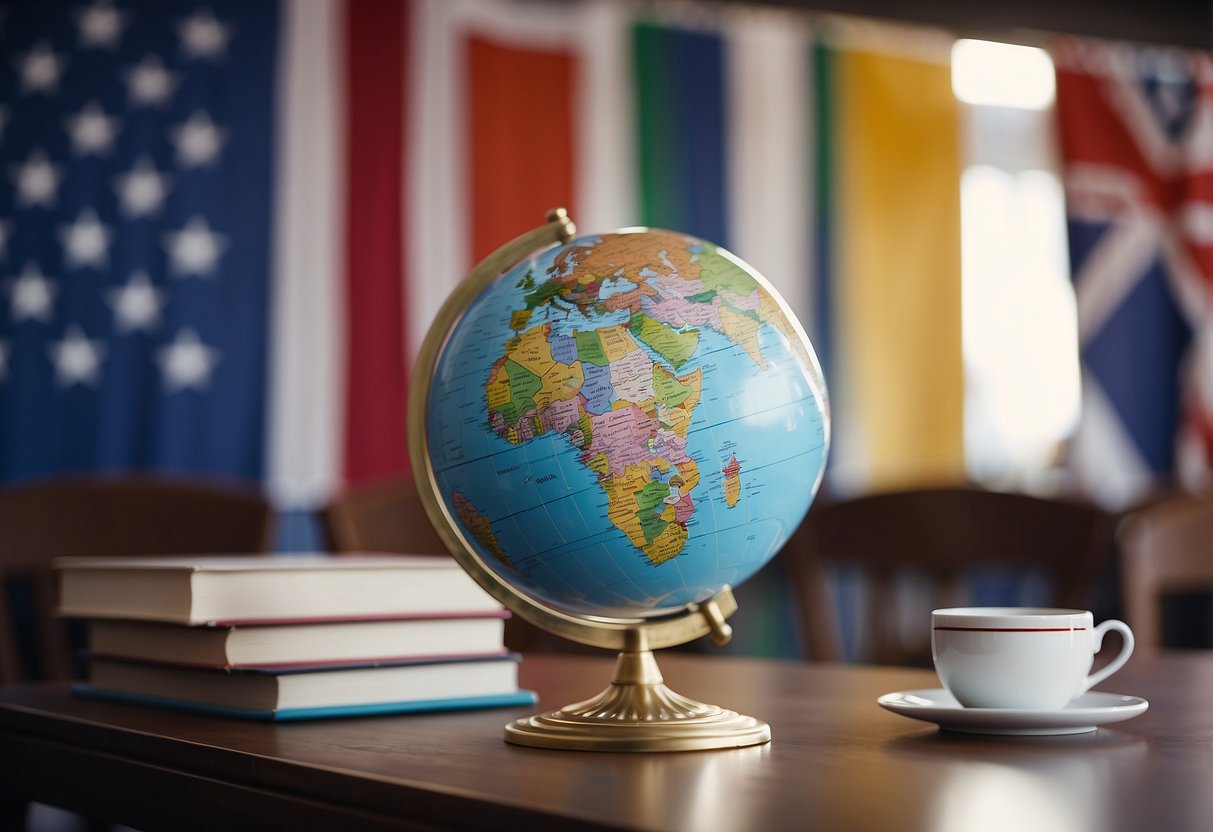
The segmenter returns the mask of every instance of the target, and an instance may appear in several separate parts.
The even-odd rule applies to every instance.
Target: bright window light
[[[952,52],[952,82],[954,94],[962,101],[971,104],[1043,110],[1053,103],[1055,92],[1055,80],[1052,62],[1043,49],[986,41],[965,39],[955,42]]]
[[[966,382],[966,458],[975,480],[1023,476],[1050,468],[1060,442],[1074,429],[1078,418],[1079,392],[1076,321],[1073,293],[1068,280],[1063,194],[1055,175],[1037,169],[1011,173],[985,164],[967,168],[962,177],[962,324]]]
[[[967,470],[973,480],[1034,489],[1054,488],[1060,476],[1059,459],[1066,440],[1076,426],[1081,402],[1075,300],[1069,276],[1064,198],[1051,110],[1055,91],[1053,63],[1043,50],[983,41],[958,41],[953,50],[953,88],[962,105],[966,166],[961,179],[962,325],[965,374],[965,441]]]

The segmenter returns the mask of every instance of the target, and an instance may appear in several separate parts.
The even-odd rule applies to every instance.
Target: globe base
[[[642,752],[703,750],[747,746],[770,742],[772,732],[766,723],[745,715],[684,697],[665,686],[652,650],[620,652],[612,685],[595,697],[545,714],[517,720],[505,728],[505,740],[512,744],[550,749]]]

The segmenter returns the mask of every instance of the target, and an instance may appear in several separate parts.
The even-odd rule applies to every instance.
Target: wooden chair
[[[72,676],[72,653],[66,625],[55,617],[56,581],[51,562],[58,556],[132,556],[206,553],[233,554],[271,551],[273,540],[273,516],[269,502],[257,491],[217,481],[141,475],[67,477],[0,487],[0,685],[35,678],[60,679]],[[9,599],[28,600],[32,638],[19,638]],[[22,642],[37,645],[32,656],[19,648]]]
[[[336,496],[324,509],[322,519],[329,548],[335,552],[391,552],[411,554],[450,554],[425,513],[413,479],[401,477],[348,490]],[[521,652],[588,652],[594,650],[547,633],[515,615],[506,621],[505,642],[510,649]]]
[[[859,603],[870,649],[851,658],[885,664],[930,665],[929,614],[932,608],[969,605],[968,580],[985,573],[1005,581],[1039,575],[1048,583],[1048,605],[1087,609],[1102,566],[1110,559],[1115,518],[1091,505],[964,487],[945,487],[882,493],[815,504],[780,556],[785,562],[801,619],[801,636],[808,658],[826,661],[844,659],[838,605],[827,575],[849,573],[861,590]],[[902,609],[907,595],[913,602],[913,610]]]
[[[1168,595],[1194,592],[1213,593],[1213,492],[1201,495],[1176,495],[1158,500],[1130,514],[1119,531],[1122,594],[1126,620],[1134,631],[1137,651],[1142,654],[1156,653],[1164,644],[1163,601]]]
[[[412,478],[402,477],[346,490],[335,497],[326,507],[322,515],[322,523],[329,547],[336,552],[391,552],[415,554],[450,554],[425,513]]]

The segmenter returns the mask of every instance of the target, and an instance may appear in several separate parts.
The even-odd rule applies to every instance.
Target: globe
[[[828,403],[820,368],[806,333],[769,283],[736,256],[708,241],[675,231],[629,229],[572,238],[572,226],[562,212],[547,227],[510,243],[474,272],[442,309],[422,350],[410,414],[410,446],[419,457],[419,485],[439,532],[482,584],[523,616],[587,643],[627,646],[579,636],[587,630],[568,621],[640,632],[647,621],[675,618],[702,605],[709,620],[722,617],[714,604],[771,560],[803,519],[822,479],[829,438]],[[676,643],[698,634],[684,628],[655,646]]]

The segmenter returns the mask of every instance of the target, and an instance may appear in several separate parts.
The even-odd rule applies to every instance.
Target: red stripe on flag
[[[348,107],[346,145],[347,194],[345,211],[346,251],[346,385],[344,447],[344,472],[347,482],[357,483],[408,471],[405,431],[407,382],[405,360],[406,337],[403,292],[403,202],[405,51],[407,16],[405,0],[350,0],[346,5],[346,99]]]
[[[542,223],[546,211],[559,205],[568,206],[575,220],[574,169],[574,89],[579,63],[568,51],[525,49],[502,45],[477,36],[468,36],[465,46],[468,71],[468,133],[470,144],[470,198],[472,229],[472,256],[475,263],[512,238]]]
[[[1186,169],[1160,170],[1154,166],[1139,143],[1139,139],[1126,120],[1134,117],[1124,112],[1123,100],[1132,97],[1140,80],[1116,76],[1107,71],[1090,68],[1092,50],[1103,50],[1107,47],[1067,39],[1059,49],[1060,62],[1056,73],[1058,129],[1063,158],[1072,163],[1076,160],[1089,165],[1101,165],[1135,177],[1141,196],[1164,214],[1170,214],[1185,202],[1209,193],[1200,181],[1209,172]],[[1207,85],[1198,91],[1198,95],[1209,96],[1210,90]],[[1202,272],[1208,277],[1207,261],[1201,261]],[[1198,260],[1202,259],[1200,251],[1192,250]],[[1194,68],[1193,75],[1200,81],[1200,73]],[[1140,127],[1143,132],[1151,132],[1151,127]]]
[[[1063,156],[1066,160],[1081,160],[1088,164],[1097,164],[1135,175],[1142,190],[1142,196],[1148,198],[1161,208],[1172,201],[1157,172],[1152,169],[1130,131],[1109,102],[1110,86],[1119,82],[1114,79],[1058,68],[1056,75],[1058,114],[1058,129]]]

